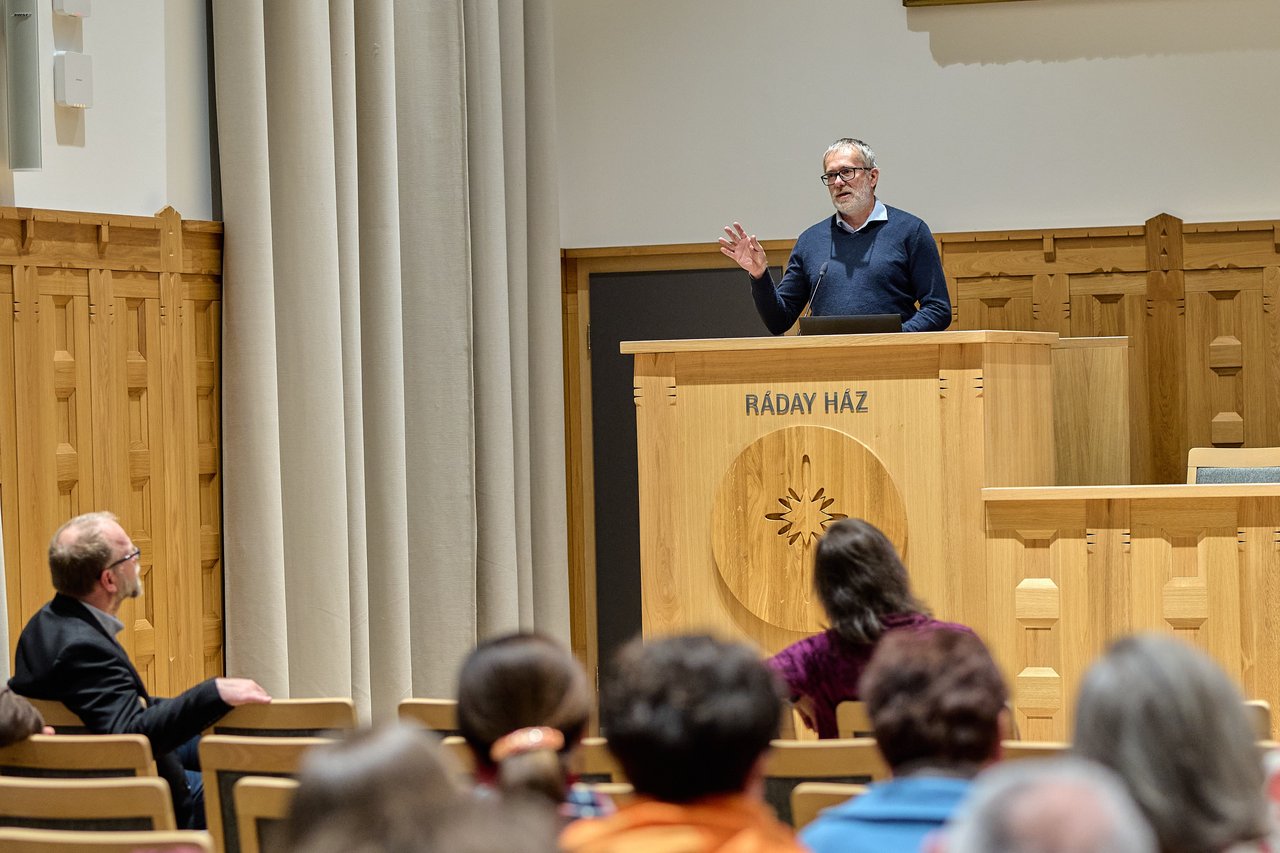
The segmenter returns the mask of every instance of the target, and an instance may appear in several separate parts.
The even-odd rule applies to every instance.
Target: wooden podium
[[[940,618],[962,621],[985,635],[994,613],[986,571],[986,532],[982,488],[1055,484],[1054,389],[1056,334],[1013,331],[626,342],[620,349],[635,356],[635,400],[637,408],[643,625],[645,634],[705,630],[750,639],[768,653],[823,628],[821,608],[812,591],[812,554],[825,524],[844,516],[865,518],[884,530],[902,552],[916,592]],[[1127,433],[1106,426],[1094,439],[1116,462],[1113,482],[1127,482]],[[1104,423],[1125,423],[1124,391],[1099,409]],[[1124,338],[1096,350],[1124,370]],[[1064,363],[1081,359],[1078,345]]]

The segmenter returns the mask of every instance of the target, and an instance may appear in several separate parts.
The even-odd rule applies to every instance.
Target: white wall
[[[90,17],[78,21],[53,15],[50,0],[38,0],[42,52],[48,62],[41,68],[43,169],[12,173],[11,187],[0,181],[0,203],[17,206],[142,215],[151,215],[170,204],[188,219],[210,218],[212,211],[209,176],[204,0],[96,0]],[[53,99],[52,56],[57,49],[77,49],[93,57],[93,106],[83,111],[56,106]]]
[[[818,177],[821,153],[836,136],[857,135],[875,147],[881,165],[880,198],[923,216],[938,231],[1141,223],[1161,211],[1192,221],[1280,218],[1280,109],[1280,2],[1269,0],[1032,0],[980,5],[903,9],[897,0],[648,0],[642,3],[557,0],[555,21],[562,242],[567,247],[713,241],[726,221],[737,218],[762,238],[789,238],[831,211]]]

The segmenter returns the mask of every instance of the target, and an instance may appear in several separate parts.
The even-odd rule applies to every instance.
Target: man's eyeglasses
[[[117,566],[123,564],[140,557],[140,548],[135,548],[135,549],[123,557],[111,563],[104,567],[104,570],[112,569]]]
[[[872,167],[847,167],[836,171],[828,172],[821,175],[820,179],[823,184],[829,186],[837,177],[847,183],[853,180],[859,171],[872,171]]]

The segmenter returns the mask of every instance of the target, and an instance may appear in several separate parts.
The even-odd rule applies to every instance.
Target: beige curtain
[[[213,0],[218,139],[225,227],[223,351],[223,440],[226,644],[228,673],[253,676],[278,696],[352,695],[364,712],[386,717],[404,696],[451,696],[457,664],[479,637],[532,627],[567,639],[568,623],[557,211],[555,201],[549,0],[348,0],[344,2]]]

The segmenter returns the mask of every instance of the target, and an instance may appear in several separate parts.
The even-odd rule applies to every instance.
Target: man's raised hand
[[[731,226],[725,226],[724,230],[727,236],[719,238],[720,251],[732,259],[755,279],[763,276],[767,268],[767,255],[754,235],[748,235],[740,223],[735,221]]]

